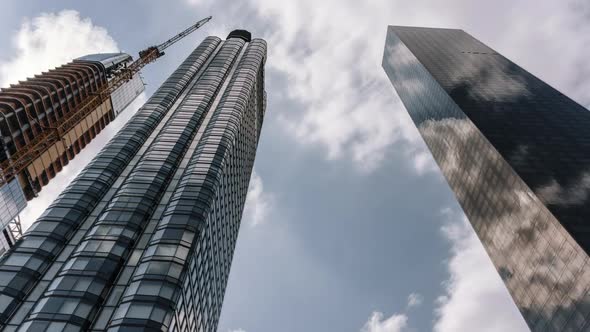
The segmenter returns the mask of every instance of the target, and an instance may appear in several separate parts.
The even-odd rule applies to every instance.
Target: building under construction
[[[0,90],[0,179],[0,256],[22,235],[19,214],[26,206],[26,202],[36,197],[38,192],[94,138],[145,89],[140,74],[140,69],[164,55],[164,50],[208,22],[211,16],[197,22],[172,38],[156,46],[151,46],[139,52],[139,57],[135,60],[127,53],[90,54],[76,59],[72,62]]]
[[[33,199],[42,188],[71,160],[127,106],[144,90],[144,85],[138,73],[115,90],[111,95],[89,109],[77,123],[70,128],[59,128],[62,123],[80,110],[87,99],[100,91],[116,73],[133,61],[132,57],[124,53],[86,55],[71,62],[0,90],[0,130],[1,140],[0,161],[5,177],[0,190],[0,225],[2,232],[0,243],[0,252],[11,246],[21,231],[18,216],[29,200]],[[29,154],[35,149],[36,141],[44,145],[41,150],[29,157],[21,167],[14,169],[14,156]],[[60,138],[48,145],[44,136],[52,132]],[[60,129],[67,129],[62,132],[54,133]]]

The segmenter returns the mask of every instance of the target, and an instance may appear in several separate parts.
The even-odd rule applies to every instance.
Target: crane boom
[[[193,32],[198,29],[212,19],[212,15],[197,22],[183,31],[173,37],[162,43],[156,46],[151,46],[139,52],[139,58],[149,57],[153,57],[155,55],[156,59],[164,55],[164,50]]]
[[[162,52],[167,48],[186,36],[190,34],[208,22],[212,19],[212,15],[197,22],[193,25],[183,31],[170,39],[164,42],[157,46],[158,50]]]
[[[107,100],[113,92],[125,83],[132,79],[143,67],[164,55],[162,51],[202,26],[209,21],[212,17],[210,16],[197,22],[193,25],[165,42],[157,46],[152,46],[139,52],[139,58],[134,61],[125,68],[114,74],[112,78],[101,86],[86,98],[76,105],[72,105],[72,101],[67,101],[70,107],[77,109],[77,111],[62,120],[54,127],[45,127],[43,131],[30,140],[26,147],[17,151],[6,160],[0,164],[0,186],[6,184],[38,158],[52,146],[61,141],[66,151],[73,142],[66,142],[64,135],[74,128],[84,119],[99,106]]]

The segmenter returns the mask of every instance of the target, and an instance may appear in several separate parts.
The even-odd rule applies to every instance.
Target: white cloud
[[[64,10],[58,13],[44,13],[32,19],[25,19],[13,40],[14,54],[8,61],[0,63],[0,86],[4,87],[47,70],[66,63],[77,57],[87,54],[105,52],[116,52],[118,48],[116,43],[104,28],[94,25],[89,18],[81,18],[79,12],[72,10]]]
[[[403,312],[394,313],[389,318],[384,318],[384,314],[378,311],[374,311],[369,318],[360,332],[393,332],[412,331],[408,326],[408,318],[407,314]],[[413,292],[408,296],[407,301],[406,310],[411,308],[420,306],[423,301],[423,297],[419,293]]]
[[[243,217],[243,221],[251,226],[256,226],[262,224],[266,219],[271,207],[273,198],[270,194],[264,191],[263,183],[262,179],[254,169],[252,173],[247,196],[244,208]]]
[[[379,312],[373,312],[361,331],[364,332],[401,332],[405,330],[407,326],[408,317],[403,314],[395,314],[385,319],[383,313]]]
[[[499,331],[512,332],[524,332],[529,330],[520,313],[513,302],[498,273],[493,266],[483,247],[465,217],[460,213],[447,209],[442,212],[448,220],[442,228],[443,235],[452,243],[452,255],[448,262],[448,267],[450,278],[445,283],[445,294],[437,300],[436,319],[434,332],[476,331],[487,332]]]
[[[228,332],[246,332],[246,331],[242,329],[239,329],[235,330],[231,330]]]
[[[289,88],[286,95],[289,100],[294,100],[303,105],[303,111],[295,114],[280,114],[282,121],[299,142],[310,145],[318,145],[326,150],[328,159],[350,158],[363,170],[370,171],[377,167],[386,156],[387,149],[396,141],[414,141],[417,137],[413,124],[397,99],[380,66],[386,25],[379,25],[374,22],[383,22],[383,17],[370,3],[354,1],[343,2],[334,0],[322,1],[321,5],[317,1],[307,0],[287,5],[274,1],[252,0],[261,17],[271,20],[275,32],[267,38],[269,42],[269,55],[267,66],[287,78]]]
[[[423,296],[418,293],[411,293],[408,297],[408,305],[407,303],[408,308],[420,306],[421,305],[423,301]]]
[[[570,0],[566,1],[545,1],[539,6],[532,6],[526,1],[518,1],[511,11],[506,11],[506,20],[510,23],[508,27],[510,32],[505,34],[501,38],[490,35],[501,47],[500,51],[507,50],[507,55],[514,61],[538,76],[580,103],[590,108],[590,64],[587,60],[590,54],[590,4],[587,0]],[[518,14],[527,11],[527,15]]]
[[[557,87],[581,101],[590,104],[590,64],[586,60],[590,55],[590,21],[584,20],[590,10],[585,0],[556,1],[541,0],[534,7],[529,0],[501,0],[493,2],[458,0],[439,2],[428,0],[416,0],[409,3],[403,0],[378,1],[330,0],[303,0],[288,3],[271,0],[249,0],[250,9],[256,12],[255,21],[247,24],[265,28],[268,33],[265,37],[269,41],[268,73],[277,73],[287,82],[285,90],[276,88],[268,97],[296,105],[295,112],[272,110],[298,142],[323,149],[327,159],[349,159],[362,170],[371,171],[380,165],[394,145],[408,156],[409,162],[420,175],[436,169],[432,161],[424,156],[429,153],[418,136],[417,132],[381,68],[381,61],[387,24],[463,28]],[[236,13],[232,12],[218,21],[234,21]]]

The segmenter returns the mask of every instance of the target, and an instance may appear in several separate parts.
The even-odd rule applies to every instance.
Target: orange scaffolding
[[[139,58],[118,72],[107,82],[99,86],[97,91],[91,93],[80,102],[76,103],[74,97],[66,103],[68,108],[76,110],[68,114],[58,123],[54,125],[46,126],[32,116],[29,109],[25,107],[25,112],[30,124],[37,122],[40,126],[35,131],[35,136],[27,142],[25,147],[16,151],[6,160],[0,164],[1,173],[0,180],[0,186],[4,185],[15,177],[52,146],[57,142],[62,141],[66,152],[69,148],[62,136],[72,129],[105,101],[109,99],[112,93],[135,76],[143,67],[164,55],[164,50],[189,34],[193,32],[209,21],[212,17],[210,16],[201,20],[165,42],[157,46],[152,46],[139,52]]]

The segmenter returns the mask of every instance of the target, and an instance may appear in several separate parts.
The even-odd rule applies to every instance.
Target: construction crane
[[[139,58],[119,71],[113,74],[112,78],[109,80],[95,92],[91,94],[76,107],[77,111],[61,121],[57,126],[51,127],[46,127],[29,142],[26,148],[17,151],[0,165],[0,170],[2,173],[0,177],[0,186],[5,185],[14,178],[29,165],[33,161],[38,158],[53,145],[60,141],[63,142],[65,150],[69,148],[66,142],[62,137],[72,129],[111,96],[111,94],[125,83],[132,79],[142,68],[165,54],[164,50],[193,32],[208,22],[212,17],[210,16],[199,21],[170,39],[156,46],[151,46],[139,52]]]

